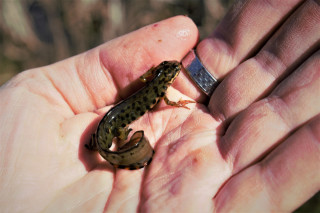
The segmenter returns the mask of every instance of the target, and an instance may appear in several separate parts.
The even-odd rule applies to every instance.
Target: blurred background
[[[92,48],[114,38],[132,31],[144,26],[175,15],[187,15],[192,18],[199,28],[202,37],[210,34],[213,28],[225,13],[228,7],[232,4],[231,0],[224,1],[214,0],[103,0],[28,0],[0,0],[0,81],[0,85],[19,72],[33,67],[37,67],[49,64],[82,52]]]
[[[114,38],[132,31],[144,26],[176,15],[187,15],[195,22],[199,29],[200,35],[200,39],[208,36],[232,4],[233,0],[120,0],[42,0],[0,0],[0,86],[13,76],[22,71],[30,68],[42,66],[61,60],[85,51]],[[294,212],[320,212],[320,195],[319,193],[297,210]]]

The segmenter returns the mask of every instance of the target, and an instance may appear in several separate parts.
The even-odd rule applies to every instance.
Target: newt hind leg
[[[126,140],[129,134],[132,130],[132,129],[127,126],[128,127],[122,128],[122,127],[117,129],[117,133],[118,133],[117,137],[122,140]]]
[[[138,131],[136,132],[131,136],[130,140],[120,147],[119,150],[123,150],[131,147],[136,145],[142,138],[142,140],[146,140],[147,139],[143,138],[143,134],[140,133],[143,131]]]
[[[93,134],[91,135],[91,139],[89,143],[90,144],[85,144],[85,147],[89,150],[97,151],[98,150],[97,147],[96,141],[95,134]]]

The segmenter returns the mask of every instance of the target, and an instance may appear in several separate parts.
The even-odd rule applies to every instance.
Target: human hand
[[[95,153],[91,153],[83,148],[101,117],[113,104],[123,97],[127,97],[135,86],[131,82],[153,65],[165,60],[181,59],[188,50],[195,45],[197,34],[195,28],[188,19],[179,17],[156,24],[115,40],[86,53],[56,64],[26,72],[18,76],[0,90],[1,99],[6,101],[1,103],[1,123],[6,123],[6,128],[1,129],[2,142],[1,151],[4,171],[1,176],[1,202],[7,209],[30,210],[57,210],[59,206],[64,211],[70,210],[93,211],[104,210],[115,211],[158,210],[184,211],[209,210],[243,206],[251,207],[255,205],[249,198],[256,198],[255,189],[263,189],[264,185],[259,183],[253,188],[243,188],[247,184],[253,183],[251,178],[261,174],[257,169],[261,163],[250,159],[250,154],[246,160],[251,162],[243,166],[243,152],[248,150],[247,140],[258,139],[256,135],[251,135],[243,130],[249,119],[251,129],[258,126],[243,112],[226,118],[233,119],[227,133],[220,138],[225,118],[218,122],[207,112],[204,106],[199,104],[188,110],[162,106],[144,116],[132,126],[136,129],[144,129],[149,140],[154,144],[156,152],[152,163],[147,169],[134,171],[114,170]],[[199,100],[203,100],[184,78],[179,76],[174,86],[184,93]],[[209,108],[215,117],[220,114],[214,111],[215,96],[218,104],[228,97],[220,93],[224,80],[211,99]],[[240,190],[242,196],[249,201],[245,204],[234,190]],[[109,105],[99,112],[99,117],[90,111]],[[249,172],[256,174],[248,178],[242,177]],[[318,172],[309,173],[317,180]],[[255,151],[262,156],[264,152],[252,149],[250,153]],[[267,158],[271,163],[276,156]],[[30,201],[30,190],[34,199]],[[146,40],[147,35],[154,39]],[[228,109],[223,104],[221,109]],[[231,206],[226,196],[230,197]],[[176,90],[170,91],[180,95]],[[136,55],[132,59],[128,55]],[[207,62],[206,67],[211,70]],[[202,52],[199,46],[198,53]],[[255,163],[252,167],[246,168]]]
[[[138,84],[138,77],[151,67],[158,64],[164,60],[180,60],[196,44],[198,35],[196,27],[191,20],[185,17],[176,17],[144,28],[109,42],[101,46],[82,54],[49,66],[26,71],[18,75],[1,87],[0,94],[0,122],[2,127],[0,131],[1,144],[0,205],[2,211],[14,212],[19,211],[27,212],[50,211],[58,212],[75,211],[86,212],[122,210],[136,211],[140,202],[141,192],[148,169],[143,169],[134,171],[116,170],[107,162],[100,157],[97,152],[86,150],[84,146],[89,140],[103,114],[114,104],[137,90]],[[161,147],[158,142],[161,137],[176,137],[186,117],[197,110],[176,109],[161,105],[157,108],[129,126],[135,130],[143,129],[149,139],[158,151]],[[206,114],[207,119],[213,120],[210,115]],[[165,155],[160,150],[158,156]],[[171,141],[162,139],[166,144]],[[173,88],[171,93],[178,93]],[[184,96],[180,93],[178,98]]]

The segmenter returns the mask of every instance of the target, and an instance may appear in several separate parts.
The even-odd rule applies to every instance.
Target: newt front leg
[[[171,106],[178,107],[182,107],[187,109],[191,109],[185,105],[187,105],[187,104],[191,103],[195,103],[195,101],[189,100],[180,100],[177,102],[171,101],[166,97],[168,96],[164,96],[164,100],[166,104]]]

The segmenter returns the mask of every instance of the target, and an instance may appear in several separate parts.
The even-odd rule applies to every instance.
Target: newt
[[[154,152],[152,147],[148,140],[144,135],[144,131],[142,130],[135,132],[131,137],[129,141],[122,146],[118,147],[116,151],[110,150],[115,137],[123,141],[126,140],[131,130],[128,125],[136,120],[157,105],[161,99],[164,99],[165,103],[171,106],[188,108],[186,104],[195,102],[190,100],[181,100],[177,102],[170,101],[166,96],[166,92],[168,88],[173,82],[181,71],[181,64],[177,61],[164,61],[156,67],[153,67],[140,77],[141,81],[146,83],[146,86],[142,88],[128,98],[122,101],[116,105],[107,112],[99,123],[95,133],[92,136],[90,143],[85,145],[89,150],[98,150],[99,154],[112,165],[116,168],[120,168],[132,170],[142,168],[149,164],[151,162]],[[150,80],[147,80],[151,77],[154,77]]]

